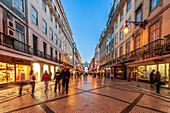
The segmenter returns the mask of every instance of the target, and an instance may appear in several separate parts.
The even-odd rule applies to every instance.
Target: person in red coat
[[[42,81],[46,82],[45,83],[45,94],[47,92],[48,88],[48,83],[51,79],[50,75],[46,72],[48,71],[46,69],[45,72],[42,77]]]

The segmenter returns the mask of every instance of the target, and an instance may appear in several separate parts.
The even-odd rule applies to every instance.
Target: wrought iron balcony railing
[[[0,45],[6,46],[6,47],[20,51],[28,54],[31,54],[31,46],[28,45],[16,39],[5,34],[0,32]]]

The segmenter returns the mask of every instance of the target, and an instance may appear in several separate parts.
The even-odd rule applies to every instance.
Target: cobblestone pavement
[[[161,94],[156,94],[154,90],[150,89],[148,84],[139,83],[133,82],[129,82],[122,80],[118,80],[112,81],[109,79],[99,78],[93,78],[90,76],[86,79],[83,78],[79,79],[70,78],[70,85],[68,94],[62,94],[60,90],[54,93],[54,82],[50,82],[49,86],[49,90],[44,94],[44,83],[42,82],[36,83],[35,95],[31,95],[29,89],[30,85],[24,86],[23,95],[24,96],[18,97],[19,86],[13,86],[6,88],[1,88],[0,93],[0,112],[29,113],[55,113],[53,112],[60,113],[117,113],[129,113],[127,112],[134,113],[165,113],[170,112],[170,96],[168,95],[170,91],[169,89],[161,89]]]

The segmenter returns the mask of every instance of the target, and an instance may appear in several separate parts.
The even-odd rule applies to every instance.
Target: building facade
[[[58,69],[62,69],[63,66],[66,65],[73,71],[73,59],[69,57],[73,55],[73,39],[71,30],[62,5],[60,0],[4,0],[0,0],[0,84],[7,83],[14,83],[21,80],[21,74],[25,74],[27,80],[31,69],[33,69],[36,75],[37,81],[41,81],[41,77],[46,69],[50,74],[52,79],[54,78],[54,74]]]
[[[100,54],[101,58],[100,63],[101,64],[100,68],[104,70],[109,67],[110,73],[115,73],[113,74],[119,78],[126,79],[130,79],[148,82],[149,80],[149,76],[150,72],[154,69],[160,72],[161,76],[161,83],[167,85],[169,81],[169,77],[170,73],[169,69],[170,65],[169,66],[170,61],[169,56],[170,55],[169,42],[170,30],[168,29],[168,25],[170,22],[170,14],[169,16],[170,8],[170,1],[166,0],[114,0],[113,6],[109,15],[109,18],[104,31],[101,35],[100,40]],[[124,28],[126,24],[126,20],[129,28],[129,32],[126,36],[123,32]],[[169,85],[170,87],[170,82]]]

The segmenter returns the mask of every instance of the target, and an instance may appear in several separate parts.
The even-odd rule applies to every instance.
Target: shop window
[[[148,41],[152,42],[160,38],[160,21],[157,22],[151,26],[149,30],[150,32],[149,31],[150,36],[150,40]]]
[[[29,80],[29,76],[31,69],[31,67],[26,65],[16,65],[16,81],[21,81],[21,74],[24,74],[25,76],[25,80]]]
[[[54,73],[55,69],[54,71],[54,66],[51,66],[50,69],[51,73],[50,71],[51,79],[54,79],[54,75],[55,71]]]
[[[138,66],[137,69],[137,73],[138,79],[144,79],[149,80],[149,73],[146,71],[145,66]]]
[[[169,63],[166,63],[166,82],[170,81],[169,80],[169,75],[170,77],[169,72]]]
[[[49,68],[47,64],[46,66],[44,63],[43,68],[43,74],[47,69],[47,72],[49,72]]]
[[[0,62],[0,84],[11,82],[14,82],[15,80],[15,72],[14,65],[6,63],[4,63]]]
[[[147,65],[146,67],[146,71],[147,71],[149,75],[147,76],[150,77],[150,72],[151,74],[152,70],[155,70],[155,74],[154,72],[155,75],[157,70],[157,65]],[[149,78],[148,77],[148,79],[149,79]]]
[[[165,82],[165,64],[158,64],[158,70],[160,73],[161,77],[161,81],[164,82]]]
[[[41,81],[40,68],[40,64],[38,63],[33,63],[33,67],[34,73],[36,77],[37,81]]]

